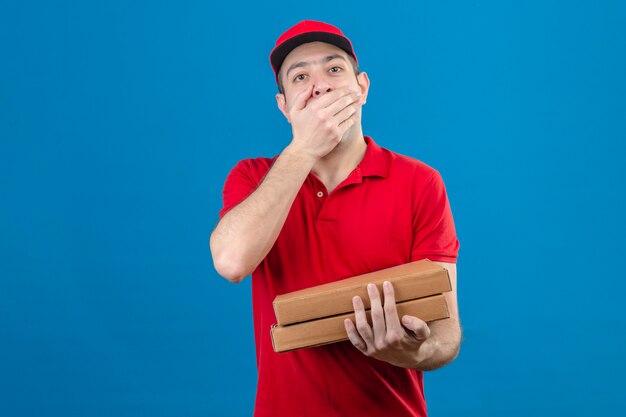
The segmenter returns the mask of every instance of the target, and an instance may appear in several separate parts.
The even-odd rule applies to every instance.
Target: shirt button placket
[[[317,203],[317,208],[318,212],[317,215],[317,219],[324,218],[324,217],[323,213],[325,209],[325,205],[326,200],[325,196],[325,192],[321,190],[318,190],[315,194],[317,198],[316,197]]]

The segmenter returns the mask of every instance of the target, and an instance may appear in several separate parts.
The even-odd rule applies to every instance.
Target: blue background
[[[451,366],[426,374],[426,394],[432,416],[608,415],[626,413],[622,399],[626,321],[623,314],[625,242],[626,34],[625,2],[557,1],[282,2],[219,4],[201,1],[1,2],[0,7],[0,416],[251,416],[256,382],[249,281],[235,286],[216,276],[207,243],[221,204],[221,190],[226,174],[240,158],[276,155],[290,140],[290,128],[274,104],[276,88],[267,56],[280,32],[302,19],[319,19],[338,25],[354,42],[359,61],[373,83],[364,115],[364,131],[384,147],[418,158],[441,171],[446,183],[461,244],[459,263],[459,294],[464,337],[461,355]]]

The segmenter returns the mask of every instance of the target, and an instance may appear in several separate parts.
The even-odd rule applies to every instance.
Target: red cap
[[[348,38],[342,33],[340,29],[327,23],[310,20],[305,20],[296,24],[281,35],[278,39],[274,48],[270,54],[270,61],[275,74],[276,78],[284,60],[291,51],[302,44],[310,42],[319,41],[334,45],[342,49],[354,58],[358,64],[358,61],[353,49],[352,44]]]

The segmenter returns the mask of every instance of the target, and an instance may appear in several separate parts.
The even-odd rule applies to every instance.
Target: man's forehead
[[[311,42],[300,45],[292,50],[287,56],[283,62],[282,67],[287,68],[293,63],[300,61],[304,61],[315,60],[331,54],[338,54],[347,59],[348,55],[343,49],[331,44],[319,41]]]

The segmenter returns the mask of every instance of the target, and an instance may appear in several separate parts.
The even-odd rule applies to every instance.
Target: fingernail
[[[389,281],[385,281],[383,284],[386,289],[390,289],[391,287],[391,283]]]

